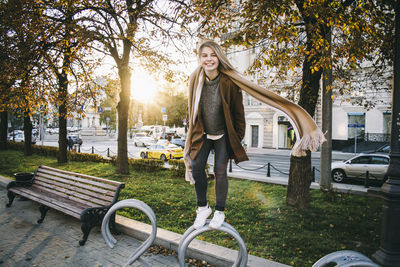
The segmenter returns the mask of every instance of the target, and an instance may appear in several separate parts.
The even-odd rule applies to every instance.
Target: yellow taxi
[[[171,159],[176,159],[183,158],[183,150],[182,148],[172,144],[166,145],[157,144],[149,146],[146,149],[142,149],[139,153],[141,158],[146,159],[144,158],[151,159],[160,159],[166,161],[164,160]]]

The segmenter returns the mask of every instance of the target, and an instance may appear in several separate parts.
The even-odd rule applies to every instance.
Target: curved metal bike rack
[[[248,259],[248,256],[246,246],[243,240],[239,234],[233,226],[228,223],[224,222],[220,228],[216,229],[210,228],[209,225],[210,220],[208,219],[203,227],[196,229],[192,226],[188,228],[180,240],[178,250],[178,258],[180,267],[188,267],[184,260],[186,253],[186,251],[190,243],[194,238],[203,233],[209,231],[213,231],[213,230],[225,232],[225,233],[229,234],[237,240],[239,247],[238,256],[233,265],[233,267],[246,267]]]
[[[145,203],[139,200],[133,199],[127,199],[118,202],[112,206],[106,214],[103,220],[101,228],[103,238],[109,247],[113,248],[117,241],[112,235],[110,231],[109,224],[110,217],[114,213],[119,209],[124,208],[135,208],[140,210],[144,212],[149,218],[151,222],[152,226],[152,231],[150,235],[134,253],[132,253],[129,257],[127,265],[131,264],[139,258],[151,245],[154,241],[156,237],[157,231],[157,222],[156,217],[152,209]]]
[[[339,251],[328,254],[323,257],[314,264],[313,267],[321,267],[328,266],[329,263],[337,263],[336,267],[351,267],[349,266],[356,267],[378,267],[380,266],[374,263],[374,262],[364,255],[358,252],[353,251],[349,250],[342,250],[344,251]]]

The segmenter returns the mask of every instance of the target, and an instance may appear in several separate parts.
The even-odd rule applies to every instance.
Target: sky
[[[144,68],[142,68],[132,60],[131,65],[133,69],[131,79],[131,98],[139,101],[143,103],[151,103],[156,95],[157,91],[161,89],[165,82],[162,76],[154,76],[160,74],[152,74]],[[195,69],[198,63],[196,55],[194,53],[190,56],[184,58],[180,53],[171,51],[170,55],[173,57],[180,57],[178,58],[184,62],[178,65],[171,65],[170,67],[172,70],[181,72],[185,75],[189,76]],[[106,76],[117,77],[118,71],[115,65],[114,59],[110,57],[104,57],[103,62],[96,72],[100,76]],[[182,86],[177,87],[183,90],[186,88]]]
[[[131,79],[131,98],[139,101],[143,103],[148,103],[152,101],[160,87],[161,86],[160,81],[156,81],[153,76],[143,69],[138,70],[133,72]]]

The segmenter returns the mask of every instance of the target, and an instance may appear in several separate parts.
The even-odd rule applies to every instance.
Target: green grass
[[[227,201],[226,221],[235,227],[245,242],[249,253],[257,256],[294,266],[310,266],[323,256],[334,251],[346,249],[358,251],[369,257],[379,248],[382,202],[377,199],[356,195],[325,193],[316,190],[312,191],[312,201],[309,210],[301,211],[285,205],[286,187],[244,180],[230,180],[229,182],[229,193]],[[59,166],[55,158],[34,155],[24,158],[23,153],[16,151],[0,151],[0,174],[11,177],[16,172],[34,171],[38,165],[46,165],[58,168],[124,182],[127,187],[121,191],[121,199],[134,198],[144,201],[153,209],[157,217],[159,227],[182,234],[194,222],[196,205],[194,188],[182,178],[173,177],[169,171],[161,171],[154,173],[136,172],[132,171],[130,175],[115,175],[115,167],[107,163],[79,162],[71,162]],[[226,247],[237,249],[236,241],[226,234],[219,232],[213,231],[200,235],[200,239]],[[118,212],[121,214],[148,223],[147,217],[139,211],[126,209]],[[208,193],[211,206],[216,202],[213,193],[214,182],[210,180]]]

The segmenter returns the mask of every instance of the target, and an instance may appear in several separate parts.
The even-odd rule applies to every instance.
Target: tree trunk
[[[119,74],[121,85],[120,99],[117,107],[118,111],[118,143],[117,166],[117,173],[124,174],[129,174],[129,166],[128,159],[127,142],[128,118],[130,102],[131,78],[131,72],[127,64],[119,67]]]
[[[293,206],[298,208],[305,209],[309,207],[310,199],[311,199],[309,191],[310,185],[312,180],[311,161],[311,152],[308,152],[306,157],[297,157],[291,156],[290,161],[290,166],[288,186],[286,200],[287,205]]]
[[[25,112],[24,115],[24,141],[25,139],[24,146],[24,155],[27,156],[32,155],[32,124],[30,116],[28,112]]]
[[[7,140],[8,122],[8,112],[6,111],[4,111],[0,113],[0,150],[5,150],[7,147]]]
[[[303,157],[291,157],[290,165],[290,169],[286,202],[289,205],[301,208],[308,208],[311,197],[310,199],[309,189],[311,181],[311,152],[308,151],[307,156]],[[319,69],[318,71],[312,72],[313,62],[318,62],[321,56],[322,55],[316,54],[315,56],[304,58],[302,73],[302,85],[300,93],[299,105],[305,109],[313,118],[314,116],[320,88],[319,84],[323,70]],[[306,18],[307,32],[307,42],[306,46],[308,51],[312,51],[313,47],[311,35],[313,34],[313,30],[310,28],[312,24],[309,18]]]
[[[328,68],[324,70],[323,77],[322,102],[322,130],[325,135],[326,141],[321,145],[320,168],[320,188],[323,190],[329,190],[332,188],[331,177],[332,148],[332,83],[332,68]],[[329,44],[328,56],[331,63],[331,28],[327,27],[327,30],[325,38]]]
[[[67,153],[67,104],[68,84],[67,75],[63,73],[59,76],[59,100],[61,103],[59,106],[59,139],[58,143],[59,143],[58,159],[58,163],[66,163],[68,162]]]

